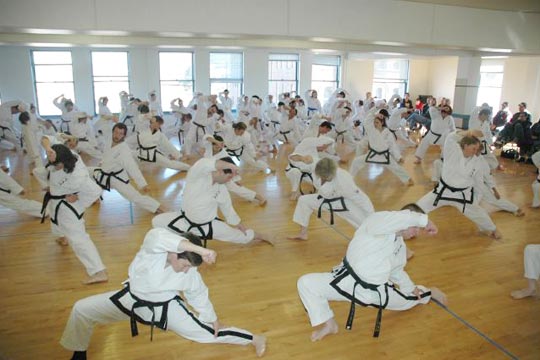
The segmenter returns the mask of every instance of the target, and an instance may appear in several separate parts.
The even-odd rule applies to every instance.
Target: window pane
[[[243,53],[210,53],[210,79],[243,79]]]
[[[337,82],[319,81],[312,81],[312,84],[311,89],[316,90],[318,95],[319,100],[320,100],[322,104],[326,103],[338,86]]]
[[[383,79],[399,79],[407,81],[408,79],[408,60],[389,59],[387,60],[376,60],[374,63],[374,78]]]
[[[60,95],[60,94],[64,94],[65,98],[74,100],[74,90],[73,83],[69,82],[65,83],[58,82],[56,83],[36,83],[37,100],[37,104],[40,115],[44,116],[61,115],[61,111],[52,103],[53,99]]]
[[[93,76],[128,76],[128,52],[96,52],[92,51],[92,58]]]
[[[313,59],[313,64],[319,65],[323,65],[340,66],[341,64],[341,58],[340,56],[328,55],[315,55]]]
[[[243,92],[243,86],[242,82],[225,82],[211,81],[211,94],[218,94],[226,89],[230,90],[229,91],[229,96],[233,101],[233,107],[235,110],[238,100],[241,96]]]
[[[190,52],[159,52],[160,70],[160,80],[193,80],[193,54]]]
[[[32,52],[34,64],[42,64],[40,65],[47,64],[67,64],[71,65],[72,61],[71,52],[67,51],[34,51]]]
[[[299,55],[297,54],[270,54],[269,56],[269,60],[276,60],[281,61],[279,60],[288,61],[299,61]]]
[[[274,99],[278,99],[279,94],[286,92],[296,92],[297,90],[296,85],[296,81],[274,81],[270,80],[269,83],[269,94],[273,95]]]
[[[170,102],[174,99],[178,98],[182,99],[185,106],[187,106],[189,102],[193,97],[193,81],[161,81],[161,89],[162,109],[170,109]]]
[[[312,80],[315,81],[337,81],[337,66],[317,65],[312,65]]]
[[[478,92],[477,99],[477,106],[479,106],[483,104],[483,103],[487,103],[496,108],[496,104],[500,104],[501,92],[501,88],[487,87],[480,87]]]
[[[400,96],[404,96],[406,84],[403,82],[388,81],[383,79],[374,79],[373,87],[372,91],[372,95],[378,99],[384,99],[388,100],[391,96],[395,94],[399,94]]]
[[[269,80],[292,80],[297,81],[297,61],[274,61],[270,60],[269,63]]]
[[[35,81],[40,82],[68,82],[73,80],[72,65],[36,65],[34,69],[35,69]]]
[[[486,86],[491,87],[502,87],[503,75],[503,73],[481,73],[480,87],[481,86],[482,87]]]
[[[109,99],[108,106],[112,113],[118,113],[121,111],[121,107],[119,93],[123,91],[129,92],[129,81],[124,81],[122,82],[94,82],[94,91],[95,97],[96,111],[97,113],[98,106],[97,106],[99,98],[105,96]]]

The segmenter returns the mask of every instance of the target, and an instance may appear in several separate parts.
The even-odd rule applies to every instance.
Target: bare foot
[[[536,295],[536,290],[534,289],[527,288],[523,289],[510,292],[513,299],[517,300]]]
[[[69,244],[66,238],[64,237],[60,237],[56,239],[56,243],[61,246],[68,246]]]
[[[108,275],[106,270],[103,270],[90,276],[84,281],[82,283],[85,285],[89,285],[99,283],[107,282],[108,280]]]
[[[514,216],[519,217],[521,217],[525,215],[524,211],[522,209],[518,209],[514,214]]]
[[[287,239],[292,240],[308,240],[308,238],[307,234],[303,234],[301,233],[295,236],[288,236]]]
[[[491,238],[495,240],[501,240],[502,238],[502,234],[497,230],[493,230],[495,231],[488,232],[487,235]]]
[[[448,301],[446,295],[439,289],[435,287],[433,287],[430,289],[431,293],[431,297],[436,300],[442,304],[446,306],[448,303]]]
[[[165,212],[162,208],[161,205],[155,212],[155,214],[161,214]]]
[[[311,339],[313,342],[322,340],[325,336],[333,334],[336,334],[338,331],[338,326],[334,318],[330,318],[332,319],[327,320],[321,328],[313,332],[311,336]]]
[[[265,206],[267,203],[266,197],[265,199],[262,195],[258,194],[256,194],[255,198],[258,202],[261,207]]]
[[[266,348],[266,342],[267,340],[265,336],[261,335],[254,335],[253,338],[252,343],[255,348],[257,356],[261,357],[265,354]]]

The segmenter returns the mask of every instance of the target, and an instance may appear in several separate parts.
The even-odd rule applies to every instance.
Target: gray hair
[[[329,158],[323,158],[317,162],[315,169],[315,174],[322,179],[326,181],[328,181],[332,179],[335,175],[337,171],[337,165],[335,161]]]

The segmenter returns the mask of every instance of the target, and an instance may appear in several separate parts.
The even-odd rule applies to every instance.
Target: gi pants
[[[312,273],[301,276],[297,283],[298,291],[303,304],[308,313],[311,325],[314,327],[324,323],[335,316],[329,305],[329,301],[351,301],[339,293],[330,284],[334,279],[333,273]],[[427,296],[420,299],[410,300],[405,297],[412,294],[403,294],[395,289],[389,287],[388,292],[388,303],[385,309],[400,311],[407,310],[419,304],[424,304],[428,303],[431,297]],[[365,289],[358,285],[355,292],[355,298],[365,304],[375,305],[379,305],[379,297],[376,291]],[[351,275],[340,283],[340,287],[350,294],[352,294],[355,282]],[[386,296],[383,284],[379,290],[382,296],[382,303],[386,303]],[[429,291],[424,286],[416,286],[424,292]]]
[[[540,244],[530,244],[525,247],[524,256],[524,277],[528,279],[540,280]]]
[[[293,217],[293,221],[303,227],[308,227],[311,215],[314,210],[318,210],[321,204],[325,199],[321,197],[318,200],[319,194],[307,194],[299,197]],[[349,222],[355,229],[359,227],[363,221],[369,214],[353,203],[344,199],[348,211],[335,211],[334,214]],[[328,212],[328,205],[322,207],[325,212]],[[365,195],[367,204],[371,201]]]
[[[37,201],[25,199],[11,193],[7,193],[0,190],[0,204],[7,208],[30,215],[36,217],[41,218],[41,204]]]
[[[112,291],[107,293],[96,295],[77,301],[74,306],[60,342],[63,347],[73,351],[87,351],[93,330],[95,324],[104,324],[129,320],[130,317],[117,308],[109,298],[118,291]],[[167,329],[189,340],[204,343],[219,343],[243,345],[252,344],[253,335],[245,330],[232,327],[224,328],[219,331],[218,336],[214,338],[214,332],[212,325],[198,320],[196,316],[175,300],[169,303],[167,318]],[[126,322],[126,332],[130,326]]]

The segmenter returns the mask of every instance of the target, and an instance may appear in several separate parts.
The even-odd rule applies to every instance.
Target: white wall
[[[435,58],[430,60],[429,75],[428,74],[429,79],[428,92],[439,99],[443,97],[451,99],[453,104],[458,65],[458,57],[442,57],[440,58]]]
[[[346,78],[344,78],[342,87],[348,90],[353,99],[364,99],[367,91],[372,91],[372,86],[374,69],[373,60],[345,60],[347,69]]]
[[[429,74],[431,63],[430,59],[414,59],[409,62],[409,90],[411,97],[414,101],[418,95],[430,95],[429,85],[430,81]]]
[[[501,96],[501,101],[508,101],[512,112],[517,112],[517,103],[524,102],[528,103],[527,109],[531,112],[533,123],[540,117],[540,57],[521,57],[519,58],[508,58],[505,63],[503,84]]]

